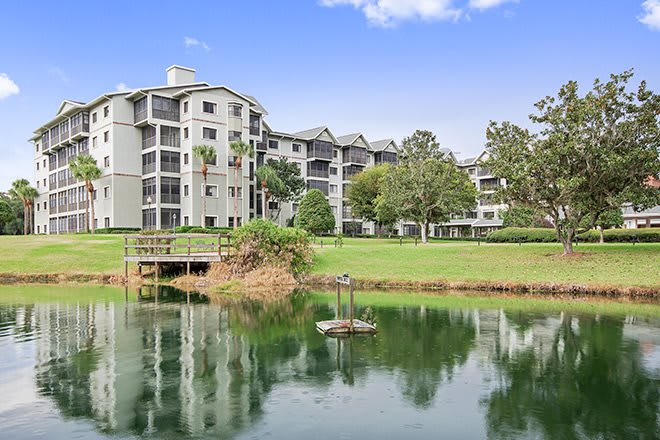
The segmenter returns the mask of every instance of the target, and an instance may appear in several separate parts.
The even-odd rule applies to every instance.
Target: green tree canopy
[[[262,191],[262,218],[266,218],[267,214],[267,203],[268,201],[274,193],[278,193],[284,190],[284,183],[280,178],[275,168],[268,164],[264,164],[256,169],[255,175],[260,184]]]
[[[328,201],[320,190],[316,189],[312,189],[305,194],[300,204],[297,216],[297,226],[312,233],[317,234],[333,230],[335,226],[335,219]]]
[[[365,170],[353,176],[347,190],[347,196],[353,214],[356,218],[360,218],[386,226],[391,226],[397,221],[396,214],[389,211],[383,210],[380,213],[377,208],[379,201],[379,197],[382,193],[384,179],[391,167],[388,163],[365,169]]]
[[[436,136],[431,131],[421,130],[416,130],[412,135],[403,139],[401,145],[399,157],[401,162],[410,162],[421,161],[427,159],[436,159],[441,160],[445,158],[445,154],[441,150],[440,145],[437,141]]]
[[[74,177],[79,181],[84,182],[88,193],[86,208],[87,223],[86,228],[89,233],[91,224],[91,233],[93,234],[95,230],[94,216],[95,218],[95,210],[93,197],[94,191],[93,181],[101,177],[102,171],[97,165],[96,159],[89,155],[79,155],[69,163],[69,167]],[[90,214],[90,206],[91,208],[91,217]]]
[[[242,165],[243,157],[246,156],[250,158],[254,158],[254,149],[251,145],[240,140],[236,141],[232,141],[229,146],[234,156],[234,186],[233,209],[233,226],[236,230],[238,226],[238,188],[242,186],[242,178],[240,183],[239,180],[239,176]]]
[[[278,217],[283,203],[298,202],[306,188],[305,182],[301,175],[300,170],[296,164],[283,157],[278,159],[268,159],[266,165],[273,169],[278,178],[282,183],[282,185],[276,185],[271,192],[273,200],[279,203],[279,207],[277,212],[274,218]]]
[[[436,159],[426,159],[415,161],[406,161],[399,165],[391,168],[384,178],[382,194],[379,199],[377,207],[377,212],[391,215],[396,212],[396,217],[414,221],[421,226],[422,243],[427,243],[429,224],[449,221],[451,214],[473,209],[476,203],[477,191],[466,172],[457,168],[454,163]]]
[[[660,174],[658,151],[660,147],[660,97],[649,90],[643,80],[635,91],[628,91],[628,84],[633,74],[629,71],[619,75],[612,75],[606,84],[596,80],[592,90],[583,96],[579,95],[577,82],[571,81],[562,86],[556,97],[547,96],[536,104],[538,114],[530,115],[530,121],[540,129],[536,134],[508,122],[501,123],[491,122],[487,131],[488,165],[496,176],[507,179],[507,187],[499,189],[501,197],[510,202],[521,202],[537,208],[553,219],[558,239],[562,242],[565,254],[573,253],[572,242],[581,221],[587,217],[592,225],[602,212],[618,206],[624,196],[639,209],[660,201],[660,190],[646,185],[648,177]]]
[[[192,147],[193,155],[199,159],[201,163],[200,171],[201,171],[203,179],[202,204],[200,224],[202,227],[206,225],[206,192],[208,172],[208,164],[214,160],[218,156],[215,147],[207,145],[196,145]]]
[[[23,230],[25,236],[32,231],[32,209],[33,201],[38,195],[38,191],[30,185],[30,182],[26,179],[18,179],[12,182],[12,186],[9,192],[10,196],[18,200],[20,200],[23,205]]]

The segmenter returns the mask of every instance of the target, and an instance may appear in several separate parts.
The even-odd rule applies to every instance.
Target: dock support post
[[[187,275],[190,275],[190,261],[188,260],[186,264],[187,265],[186,270]]]
[[[336,319],[342,319],[341,306],[341,297],[340,299],[341,293],[341,286],[338,282],[337,285],[337,304]]]
[[[350,317],[350,333],[352,334],[354,331],[354,325],[353,321],[354,317],[354,281],[351,279],[349,287],[350,293],[350,311],[349,309]]]
[[[158,283],[159,279],[159,264],[156,260],[155,265],[155,282]]]
[[[125,278],[127,285],[128,283],[128,261],[125,261]]]

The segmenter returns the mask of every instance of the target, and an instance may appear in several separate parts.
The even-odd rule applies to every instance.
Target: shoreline
[[[655,300],[660,299],[660,286],[656,287],[599,285],[571,283],[493,281],[449,281],[445,280],[423,281],[389,280],[377,279],[358,279],[356,283],[356,288],[362,289],[434,291],[443,290],[491,292],[496,293],[510,293],[551,295],[575,295],[630,299],[647,299]],[[127,285],[126,280],[123,276],[114,274],[46,273],[35,274],[25,273],[0,273],[0,285],[41,284],[49,285],[70,284],[110,285],[119,286]],[[335,276],[314,274],[307,276],[298,286],[304,288],[335,288]],[[143,284],[153,284],[136,277],[135,282],[129,280],[128,285]],[[161,284],[172,284],[169,282]]]

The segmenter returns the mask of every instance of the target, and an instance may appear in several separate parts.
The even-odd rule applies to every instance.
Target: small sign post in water
[[[323,321],[316,322],[316,326],[319,331],[327,335],[347,335],[357,333],[366,333],[371,334],[376,333],[376,328],[372,325],[354,318],[354,288],[355,282],[350,277],[347,272],[342,275],[336,277],[337,307],[335,320]],[[349,285],[349,319],[344,321],[342,312],[341,295],[342,285]]]

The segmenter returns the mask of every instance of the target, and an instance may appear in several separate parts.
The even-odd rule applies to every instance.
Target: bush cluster
[[[313,261],[313,252],[310,235],[302,229],[287,227],[279,227],[270,221],[262,219],[255,219],[234,230],[233,243],[235,250],[233,258],[233,266],[236,271],[248,272],[263,266],[283,266],[288,269],[297,277],[305,273],[311,268]]]
[[[509,227],[490,233],[487,237],[487,242],[496,243],[514,243],[523,242],[546,243],[557,242],[557,236],[554,229],[540,228],[519,228]]]
[[[110,228],[103,228],[95,229],[95,233],[100,234],[132,234],[140,231],[142,228],[120,227],[112,227]]]
[[[626,229],[606,229],[604,232],[604,242],[619,242],[630,243],[634,240],[641,242],[660,242],[660,228],[654,228]],[[590,230],[578,235],[580,241],[589,242],[599,242],[600,238],[600,233],[596,230]]]

